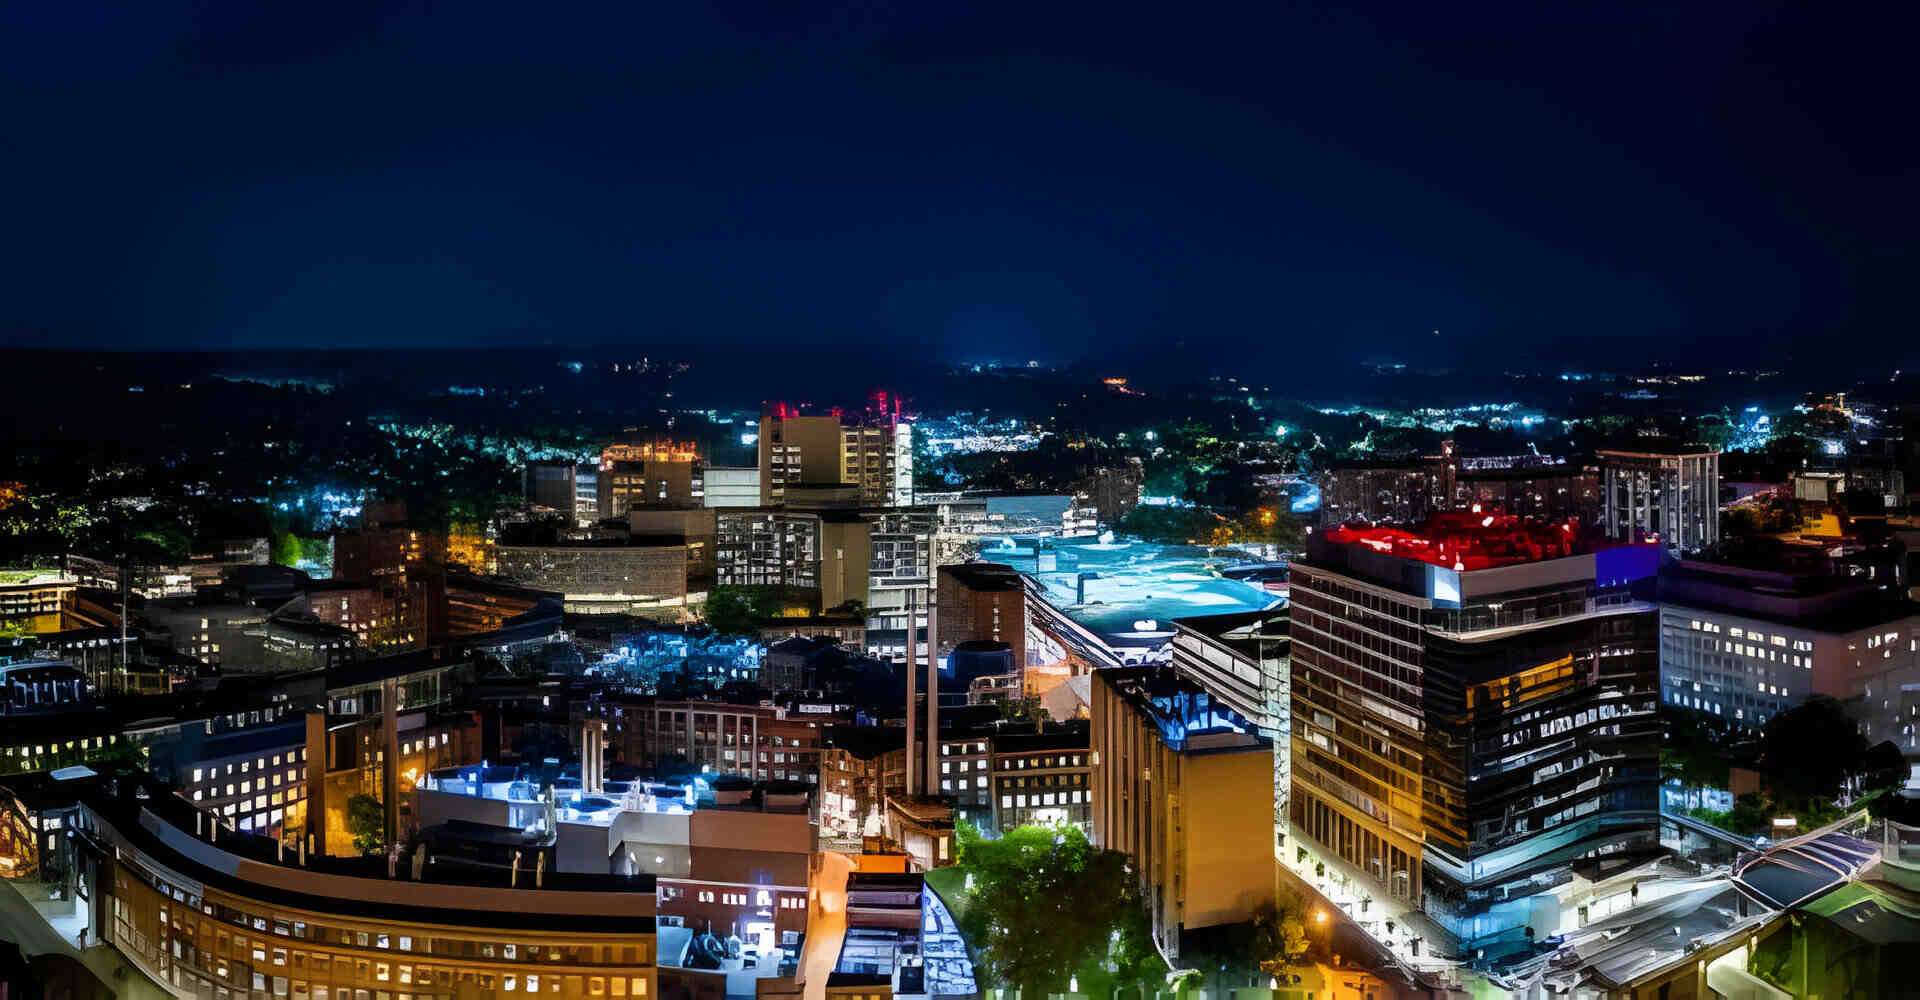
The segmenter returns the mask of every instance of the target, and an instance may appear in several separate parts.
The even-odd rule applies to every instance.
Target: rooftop
[[[1235,550],[1152,543],[1138,540],[1004,536],[984,552],[1034,580],[1049,604],[1117,650],[1157,649],[1172,640],[1174,619],[1196,615],[1269,609],[1285,600],[1257,584],[1224,576],[1223,569],[1262,562]]]
[[[1202,688],[1164,665],[1102,669],[1094,674],[1095,682],[1111,687],[1145,719],[1158,727],[1163,741],[1174,750],[1186,752],[1232,751],[1268,747],[1270,742],[1259,735],[1252,723],[1222,702],[1217,701]]]
[[[1276,647],[1275,642],[1286,643],[1290,642],[1290,620],[1288,612],[1254,611],[1174,619],[1175,627],[1191,632],[1256,660],[1269,652],[1284,652],[1285,646]]]
[[[609,827],[622,812],[689,816],[698,810],[737,810],[775,812],[805,812],[810,789],[795,782],[754,783],[731,775],[694,776],[685,784],[641,779],[629,781],[607,780],[598,795],[585,794],[578,777],[577,765],[564,771],[511,766],[482,764],[441,769],[421,778],[419,786],[423,790],[531,805],[541,804],[549,788],[554,794],[557,821]]]
[[[1638,440],[1615,447],[1596,449],[1596,455],[1603,456],[1646,458],[1692,457],[1719,454],[1720,448],[1697,442],[1682,442],[1669,439],[1652,438]]]
[[[1790,573],[1684,559],[1663,569],[1659,576],[1659,595],[1662,603],[1725,611],[1785,625],[1797,626],[1832,633],[1851,632],[1920,615],[1920,605],[1906,599],[1901,592],[1878,589],[1862,579],[1826,573]]]
[[[996,754],[1011,754],[1057,750],[1087,750],[1090,745],[1090,721],[1085,719],[1076,719],[1056,725],[1051,725],[1043,732],[1017,732],[995,735],[993,749]]]
[[[8,779],[2,787],[43,810],[81,806],[100,821],[106,835],[191,880],[287,908],[418,923],[572,930],[606,933],[652,933],[654,877],[545,873],[538,888],[523,880],[517,888],[501,884],[497,876],[446,866],[428,866],[416,882],[405,865],[399,878],[389,878],[385,857],[340,858],[312,855],[301,865],[293,854],[283,854],[274,840],[224,829],[210,840],[195,830],[209,816],[136,767],[117,765],[62,781],[45,774]],[[628,894],[648,896],[644,907],[621,898]]]
[[[939,569],[942,574],[951,576],[969,589],[976,591],[1010,591],[1023,589],[1024,585],[1018,572],[1011,566],[1001,563],[984,562],[980,563],[967,563],[944,566]]]
[[[1342,525],[1325,532],[1325,543],[1346,546],[1364,546],[1381,554],[1423,562],[1462,572],[1536,562],[1573,555],[1592,550],[1581,539],[1573,522],[1550,522],[1481,510],[1439,512],[1420,524],[1402,527]]]

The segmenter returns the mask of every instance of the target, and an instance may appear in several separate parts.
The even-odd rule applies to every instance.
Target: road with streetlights
[[[1389,982],[1415,987],[1406,964],[1358,924],[1356,919],[1336,905],[1305,879],[1286,865],[1275,862],[1284,883],[1290,886],[1306,903],[1309,913],[1307,929],[1310,940],[1317,944],[1324,944],[1345,963],[1359,967]]]

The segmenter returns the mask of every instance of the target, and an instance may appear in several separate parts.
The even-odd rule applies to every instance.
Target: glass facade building
[[[1475,514],[1447,515],[1411,532],[1336,531],[1315,539],[1308,561],[1294,564],[1291,580],[1293,797],[1291,827],[1363,871],[1392,897],[1415,903],[1464,943],[1482,948],[1546,937],[1560,925],[1554,889],[1572,882],[1575,866],[1644,857],[1657,849],[1659,621],[1647,587],[1658,560],[1652,545],[1585,550],[1550,526]]]

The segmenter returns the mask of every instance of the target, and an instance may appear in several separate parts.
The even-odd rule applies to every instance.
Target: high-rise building
[[[877,655],[910,654],[908,636],[917,636],[925,626],[931,598],[934,570],[932,540],[938,528],[937,510],[930,506],[892,506],[861,510],[861,516],[869,524],[869,559],[866,603],[868,648]]]
[[[722,585],[775,586],[817,593],[810,602],[812,612],[848,611],[856,601],[866,620],[864,632],[867,648],[879,655],[907,654],[909,631],[924,627],[932,576],[932,539],[938,524],[934,507],[898,506],[863,508],[858,486],[800,484],[787,487],[783,504],[762,507],[713,509],[717,564],[716,582]]]
[[[1657,542],[1676,555],[1711,549],[1719,541],[1719,450],[1706,445],[1664,445],[1648,442],[1629,449],[1606,449],[1598,452],[1602,471],[1602,523],[1608,538],[1628,542]]]
[[[587,464],[576,467],[575,474],[574,512],[576,526],[583,528],[591,527],[601,517],[599,501],[599,472],[597,464]]]
[[[1271,805],[1257,792],[1271,782],[1271,743],[1244,717],[1168,667],[1151,665],[1098,670],[1091,679],[1091,825],[1095,844],[1131,855],[1147,902],[1152,932],[1163,955],[1180,956],[1183,932],[1248,921],[1262,903],[1274,899]]]
[[[719,509],[716,518],[717,585],[725,586],[781,586],[805,589],[818,587],[820,532],[818,515],[810,512],[790,512],[782,508]]]
[[[704,464],[692,443],[647,442],[611,444],[603,451],[598,472],[597,514],[602,519],[623,519],[633,507],[700,507],[705,505]]]
[[[1658,551],[1651,545],[1591,546],[1577,539],[1572,525],[1453,511],[1411,528],[1337,529],[1310,537],[1309,559],[1292,564],[1290,605],[1293,787],[1289,832],[1367,873],[1380,892],[1415,903],[1467,944],[1554,933],[1560,914],[1554,895],[1571,892],[1575,867],[1639,858],[1658,847],[1658,614],[1647,585],[1657,569]]]
[[[890,411],[882,405],[861,415],[800,415],[779,404],[761,419],[758,443],[761,506],[771,506],[786,502],[789,487],[801,484],[850,484],[858,487],[861,506],[878,507],[913,503],[911,425],[901,420],[896,407]],[[875,398],[884,405],[883,393]]]

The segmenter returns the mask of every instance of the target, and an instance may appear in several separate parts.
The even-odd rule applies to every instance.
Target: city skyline
[[[14,374],[0,456],[0,1000],[1094,1000],[1411,1000],[1905,996],[1920,942],[1920,341],[1903,328],[1915,222],[1904,65],[1916,14],[1801,5],[1151,6],[681,4],[583,9],[389,0],[303,5],[153,0],[139,5],[0,7],[10,238],[0,246],[0,358]]]

